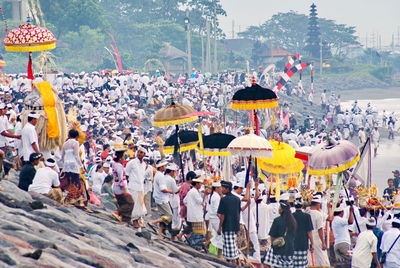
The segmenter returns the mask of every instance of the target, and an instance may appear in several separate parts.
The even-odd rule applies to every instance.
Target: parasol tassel
[[[34,78],[32,66],[32,52],[29,52],[28,62],[27,71],[27,78],[31,80],[34,80]]]

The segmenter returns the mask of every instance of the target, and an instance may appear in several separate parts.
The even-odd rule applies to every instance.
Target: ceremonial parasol
[[[303,162],[299,159],[295,158],[295,149],[288,144],[273,139],[269,141],[273,149],[273,157],[265,159],[259,157],[258,162],[260,169],[267,172],[271,174],[275,174],[276,189],[275,190],[276,195],[276,199],[279,200],[280,194],[281,183],[279,175],[287,175],[297,173],[297,174],[303,170],[304,166]],[[293,176],[295,177],[288,178],[288,188],[292,187],[296,188],[298,183],[298,176]]]
[[[199,143],[198,139],[198,135],[197,131],[190,131],[182,130],[178,132],[178,140],[175,133],[168,138],[166,139],[163,150],[164,154],[169,154],[174,153],[175,149],[176,146],[180,146],[179,147],[180,152],[182,152],[195,149]],[[176,144],[176,141],[178,141],[178,144]]]
[[[278,99],[276,95],[272,90],[262,87],[255,83],[255,79],[251,87],[246,87],[235,92],[235,93],[231,101],[231,108],[234,109],[248,110],[263,109],[272,108],[278,106]]]
[[[273,149],[273,157],[265,159],[259,157],[260,168],[265,171],[276,174],[283,174],[298,173],[302,171],[304,167],[303,162],[299,159],[295,158],[295,149],[289,145],[289,144],[274,140],[269,140],[270,143]]]
[[[333,209],[335,208],[339,197],[339,193],[343,183],[342,174],[345,170],[356,164],[360,159],[358,147],[346,140],[335,141],[331,139],[332,138],[328,136],[324,138],[324,143],[318,146],[312,151],[308,161],[308,173],[312,175],[326,175],[338,173],[334,198],[333,201]],[[358,230],[360,230],[356,217],[355,220]],[[348,199],[349,201],[349,197],[346,187],[345,190]]]
[[[247,157],[268,158],[273,158],[272,151],[273,149],[269,141],[252,133],[238,137],[231,141],[227,148],[227,150],[234,154]]]
[[[192,122],[198,119],[198,116],[184,117],[186,115],[196,112],[191,106],[180,104],[175,103],[175,99],[172,95],[170,98],[171,104],[166,107],[162,108],[155,113],[153,121],[153,125],[158,127],[165,126],[175,125],[175,131],[176,137],[175,135],[176,140],[174,144],[176,144],[174,151],[176,153],[178,153],[180,166],[182,175],[182,179],[184,178],[184,174],[183,167],[182,158],[180,154],[179,143],[178,139],[179,125],[185,123]]]
[[[173,102],[166,107],[162,108],[156,112],[154,116],[153,125],[159,127],[163,126],[176,125],[185,123],[192,122],[198,119],[198,116],[194,116],[186,117],[186,115],[197,112],[191,107],[187,105],[179,104]]]
[[[213,133],[215,134],[208,135],[203,137],[203,150],[198,148],[199,153],[209,156],[228,156],[232,154],[227,150],[227,148],[231,141],[235,139],[235,136],[229,134],[217,133]]]
[[[265,109],[277,107],[278,105],[278,99],[276,95],[272,90],[259,86],[256,82],[253,76],[252,87],[246,87],[235,92],[234,96],[232,97],[231,104],[231,109],[248,110]],[[251,117],[252,119],[254,116],[255,132],[259,136],[259,125],[257,112],[253,112]]]
[[[52,32],[45,28],[36,26],[29,23],[29,19],[27,24],[22,24],[17,28],[10,31],[3,40],[6,51],[15,52],[29,52],[28,68],[27,69],[28,78],[32,80],[34,79],[32,68],[32,52],[36,52],[46,50],[50,50],[56,48],[56,39]]]
[[[341,172],[349,168],[358,162],[360,158],[358,148],[352,143],[346,140],[342,140],[337,142],[333,141],[329,138],[326,138],[326,142],[323,144],[318,146],[313,150],[311,151],[311,155],[308,160],[308,171],[310,175],[327,175]]]

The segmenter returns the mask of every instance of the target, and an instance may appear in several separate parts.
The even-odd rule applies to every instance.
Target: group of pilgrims
[[[238,137],[252,130],[247,127],[251,122],[246,114],[234,114],[235,120],[227,120],[227,105],[235,91],[249,84],[254,78],[267,87],[276,74],[270,76],[254,71],[250,76],[243,72],[224,72],[211,77],[194,70],[190,75],[174,76],[157,70],[151,74],[102,72],[72,74],[60,73],[51,77],[52,86],[63,103],[65,111],[75,122],[78,127],[69,129],[67,141],[57,150],[46,152],[41,150],[36,127],[40,114],[31,111],[23,125],[21,115],[24,109],[24,99],[32,89],[31,81],[24,74],[10,75],[4,80],[0,90],[0,152],[2,160],[1,177],[9,180],[15,173],[19,177],[18,186],[25,191],[42,194],[67,206],[74,206],[90,213],[98,206],[106,206],[112,210],[111,215],[117,222],[139,229],[147,228],[155,233],[159,239],[182,241],[197,250],[215,255],[236,265],[274,267],[383,267],[400,267],[400,193],[396,193],[400,178],[400,172],[396,171],[382,199],[374,185],[368,190],[356,179],[350,178],[345,189],[340,191],[338,204],[333,205],[332,198],[334,191],[330,186],[317,183],[321,178],[314,178],[314,183],[301,182],[276,191],[268,179],[259,177],[249,181],[244,158],[232,156],[230,177],[224,177],[220,160],[213,157],[204,158],[195,149],[184,154],[184,166],[177,160],[175,155],[163,153],[165,139],[174,133],[176,127],[156,128],[150,125],[155,111],[164,106],[173,94],[183,104],[188,105],[199,111],[208,111],[214,113],[199,123],[184,125],[184,129],[197,131],[198,124],[202,125],[203,136],[223,131]],[[327,135],[336,140],[351,140],[362,146],[369,136],[377,154],[381,130],[387,127],[390,139],[394,137],[396,129],[396,115],[376,110],[371,104],[363,111],[355,101],[351,110],[340,109],[340,97],[321,91],[321,117],[304,116],[298,111],[292,111],[288,104],[281,105],[275,114],[265,114],[269,119],[262,126],[261,133],[267,138],[285,142],[294,148],[319,145]],[[283,100],[286,94],[308,99],[303,105],[313,105],[313,96],[307,95],[299,85],[292,90],[285,89],[277,95]],[[359,201],[367,191],[370,199],[378,202],[376,206]],[[38,74],[32,83],[51,79]],[[305,171],[298,174],[306,179]]]

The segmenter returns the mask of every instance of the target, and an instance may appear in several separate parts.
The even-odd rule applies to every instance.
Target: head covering
[[[371,217],[367,219],[366,225],[372,226],[372,227],[376,226],[376,222],[375,218]]]
[[[191,181],[194,182],[198,182],[202,183],[204,180],[201,178],[195,178]]]
[[[103,165],[103,168],[110,168],[110,163],[109,162],[105,162]]]
[[[166,169],[173,171],[177,171],[177,169],[178,169],[176,165],[172,164],[169,164]]]
[[[0,111],[2,109],[6,109],[6,107],[5,103],[0,103]]]
[[[41,115],[34,112],[32,112],[28,114],[28,118],[33,118],[38,119],[40,116]]]
[[[32,153],[29,158],[29,161],[32,162],[38,160],[42,157],[42,154],[40,153]]]
[[[45,160],[45,165],[49,167],[55,167],[56,163],[54,159],[53,158],[49,158]]]
[[[312,202],[321,203],[322,203],[321,197],[318,195],[319,196],[314,196],[312,200]]]
[[[344,207],[341,205],[339,207],[335,208],[334,212],[340,212],[344,211]]]
[[[288,201],[290,196],[289,193],[284,193],[280,195],[280,201]]]
[[[234,182],[233,186],[236,187],[241,188],[245,188],[245,178],[240,178],[238,181]]]
[[[221,186],[225,188],[232,189],[232,183],[229,181],[221,181]]]
[[[212,183],[212,187],[221,187],[222,186],[220,181],[216,181]]]
[[[96,165],[97,164],[102,162],[102,159],[100,157],[96,157],[95,160]]]
[[[157,162],[156,167],[157,168],[161,168],[159,167],[165,166],[169,164],[168,162],[164,160],[161,160]]]
[[[147,150],[143,147],[141,146],[139,146],[137,150],[139,152],[140,151],[146,154],[148,154]]]

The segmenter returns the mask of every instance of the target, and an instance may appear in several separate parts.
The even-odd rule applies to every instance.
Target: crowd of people
[[[40,114],[32,110],[27,116],[27,123],[23,125],[20,115],[24,108],[24,99],[31,89],[31,81],[23,75],[11,75],[9,83],[1,86],[0,121],[0,150],[2,161],[2,177],[9,178],[10,169],[19,170],[19,187],[26,191],[42,194],[63,204],[92,212],[89,204],[110,203],[115,210],[110,214],[119,222],[127,224],[133,228],[149,228],[155,231],[159,238],[184,241],[197,250],[211,252],[238,265],[243,259],[264,264],[268,267],[306,267],[310,265],[321,267],[381,267],[382,256],[386,257],[384,267],[400,267],[400,209],[400,197],[396,195],[399,179],[394,177],[385,191],[385,205],[373,211],[361,206],[356,195],[347,198],[346,192],[341,191],[339,204],[334,206],[328,186],[324,189],[317,187],[306,197],[301,186],[284,190],[278,195],[272,191],[270,186],[259,178],[248,180],[242,159],[234,158],[232,162],[233,177],[221,178],[221,163],[210,156],[205,162],[195,150],[184,154],[183,169],[172,155],[163,153],[165,139],[175,131],[175,126],[158,129],[150,126],[155,112],[166,104],[173,95],[180,103],[192,106],[196,110],[216,113],[201,121],[204,136],[221,131],[238,136],[246,133],[250,121],[245,114],[231,114],[232,120],[226,120],[229,101],[236,90],[250,84],[253,76],[262,84],[271,87],[275,76],[254,72],[251,77],[242,72],[224,72],[212,78],[195,71],[187,76],[173,77],[157,71],[153,74],[84,73],[76,74],[58,74],[52,78],[52,85],[62,100],[67,114],[74,114],[80,128],[68,130],[68,138],[59,149],[48,152],[41,151],[36,125]],[[281,140],[296,148],[320,144],[327,135],[337,140],[350,139],[363,146],[369,136],[377,155],[382,128],[388,128],[389,140],[394,137],[396,129],[396,115],[377,111],[371,104],[363,111],[355,101],[351,110],[340,109],[340,96],[329,95],[323,90],[320,101],[322,115],[319,119],[306,115],[302,124],[298,115],[285,102],[275,111],[266,113],[261,135]],[[285,95],[307,98],[311,105],[314,101],[299,84],[292,89],[288,88],[278,94],[283,100]],[[198,123],[185,125],[185,129],[197,129]],[[43,76],[37,75],[33,83],[43,81]],[[86,136],[84,140],[80,139],[83,132]]]

